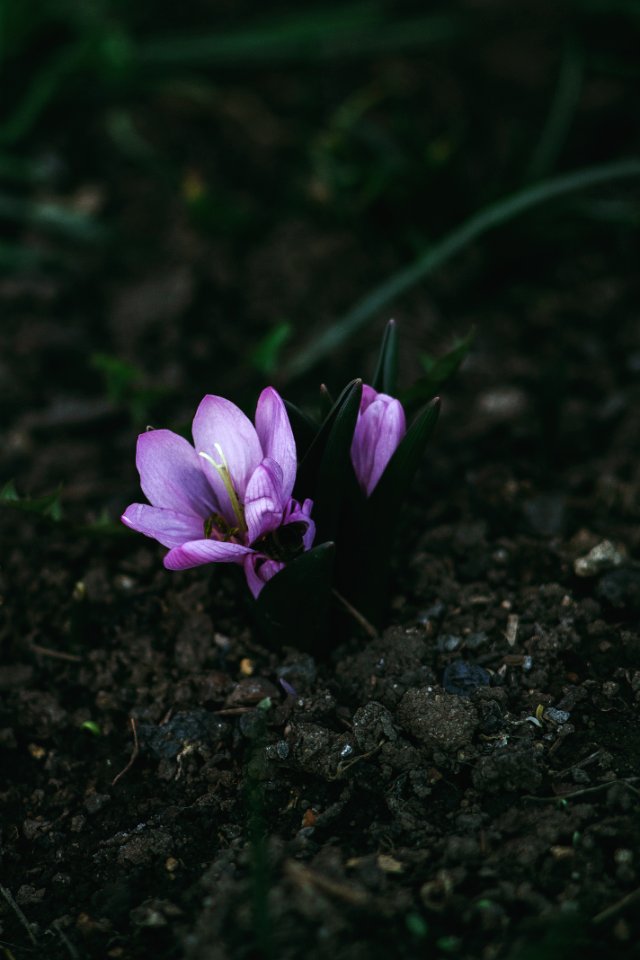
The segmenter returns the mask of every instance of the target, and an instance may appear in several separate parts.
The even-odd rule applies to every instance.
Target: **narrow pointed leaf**
[[[296,443],[297,455],[299,461],[303,459],[314,440],[320,428],[320,426],[308,415],[298,407],[284,398],[285,405]]]
[[[334,539],[337,531],[348,478],[353,472],[350,452],[362,394],[362,380],[356,380],[337,414],[330,430],[320,463],[314,495],[314,508],[313,515],[320,540]]]
[[[435,428],[440,410],[440,398],[434,398],[417,416],[393,455],[380,481],[369,499],[372,512],[387,516],[391,510],[396,515],[402,503],[408,494],[411,483],[421,461],[427,444]]]
[[[392,396],[396,396],[397,386],[398,346],[398,335],[396,321],[391,319],[386,326],[382,341],[377,367],[371,385],[375,390]]]
[[[268,642],[275,646],[291,645],[317,655],[328,648],[328,633],[335,548],[335,543],[328,542],[321,544],[289,563],[264,586],[255,604],[258,627]]]
[[[425,373],[401,398],[404,405],[410,408],[425,403],[430,400],[439,392],[440,388],[454,376],[471,348],[475,338],[475,327],[472,327],[466,336],[456,341],[452,349],[442,356],[435,358],[425,355],[420,358]]]
[[[321,410],[324,417],[328,416],[335,402],[326,384],[322,383],[320,386],[320,400]]]
[[[295,490],[295,494],[300,500],[309,497],[314,498],[322,460],[328,440],[337,418],[342,408],[352,395],[358,384],[361,391],[361,380],[352,380],[342,391],[329,413],[324,420],[313,441],[302,458],[299,466]]]
[[[20,497],[13,482],[9,480],[0,491],[0,505],[16,509],[24,512],[38,514],[51,520],[58,521],[62,519],[63,512],[60,497],[62,488],[60,485],[54,493],[35,498],[25,497]]]

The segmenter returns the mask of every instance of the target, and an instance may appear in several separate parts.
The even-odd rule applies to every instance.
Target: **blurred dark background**
[[[0,132],[0,398],[6,476],[33,495],[64,482],[68,501],[120,504],[123,475],[132,480],[133,436],[146,422],[184,429],[204,392],[226,394],[249,407],[266,379],[302,403],[309,402],[321,379],[338,389],[347,376],[368,374],[384,322],[393,314],[402,325],[404,382],[408,385],[423,354],[436,355],[475,325],[478,334],[462,387],[453,385],[449,409],[465,419],[462,389],[472,398],[497,385],[503,392],[485,401],[488,413],[535,422],[524,439],[543,449],[542,466],[580,452],[565,443],[577,416],[574,400],[612,405],[623,383],[637,381],[640,364],[636,275],[640,205],[637,176],[606,178],[586,190],[563,190],[442,256],[436,268],[417,276],[396,295],[374,299],[378,288],[475,215],[555,177],[639,155],[638,103],[640,3],[629,0],[578,0],[562,3],[461,0],[426,3],[367,0],[330,4],[97,0],[3,0]],[[349,333],[342,322],[354,305],[374,295]],[[322,352],[316,338],[333,331],[336,347]]]

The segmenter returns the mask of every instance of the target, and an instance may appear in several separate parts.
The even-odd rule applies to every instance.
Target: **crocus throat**
[[[238,524],[238,530],[245,534],[247,527],[244,512],[232,483],[231,477],[226,458],[219,443],[215,442],[214,446],[221,460],[220,464],[205,452],[200,451],[199,455],[208,461],[215,468],[223,483],[229,498],[233,512]]]
[[[307,528],[307,524],[303,522],[294,522],[282,525],[276,529],[265,534],[252,544],[253,548],[263,553],[271,559],[283,563],[289,562],[304,552],[304,545],[303,538]]]
[[[214,512],[207,517],[204,522],[204,535],[205,539],[212,539],[217,541],[238,543],[242,542],[241,532],[239,527],[230,525],[220,513]]]

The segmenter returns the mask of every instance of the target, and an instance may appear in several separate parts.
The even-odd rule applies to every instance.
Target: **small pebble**
[[[574,571],[576,575],[583,578],[596,576],[606,571],[620,566],[624,561],[624,554],[614,546],[610,540],[604,540],[596,545],[584,556],[577,558],[574,562]]]
[[[557,725],[565,724],[570,718],[570,713],[553,707],[550,707],[544,710],[544,718]]]
[[[479,687],[489,685],[491,678],[489,673],[479,665],[462,660],[455,660],[446,667],[443,674],[443,686],[446,692],[457,696],[468,697]]]
[[[452,652],[459,648],[462,642],[462,638],[458,636],[447,634],[439,637],[436,644],[437,649],[441,652]]]
[[[478,405],[482,413],[496,420],[506,420],[521,416],[527,405],[527,397],[524,391],[518,387],[509,385],[503,385],[481,393],[478,399]]]

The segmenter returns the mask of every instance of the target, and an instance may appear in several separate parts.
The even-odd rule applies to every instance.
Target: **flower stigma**
[[[245,534],[247,527],[243,510],[233,485],[227,461],[220,444],[216,442],[214,446],[221,460],[220,464],[205,452],[200,451],[199,455],[210,463],[215,468],[223,483],[226,491],[229,497],[232,509],[238,523],[238,529]]]

